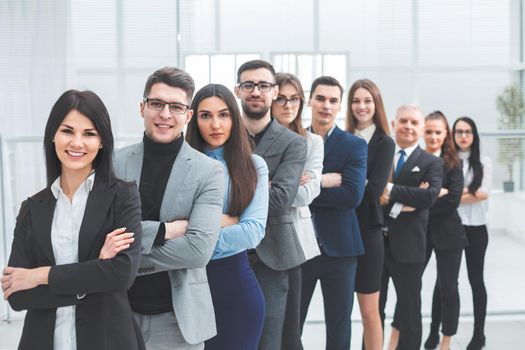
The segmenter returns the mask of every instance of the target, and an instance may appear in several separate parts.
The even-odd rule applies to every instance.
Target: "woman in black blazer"
[[[380,229],[383,224],[383,211],[379,200],[387,183],[389,175],[391,171],[395,148],[395,143],[389,135],[389,128],[381,95],[377,86],[371,81],[367,79],[355,81],[350,89],[348,97],[347,118],[346,117],[347,131],[364,138],[368,145],[367,178],[364,197],[360,205],[357,209],[357,213],[365,254],[358,257],[358,262],[355,285],[363,323],[364,333],[364,347],[368,350],[382,349],[383,338],[381,321],[379,311],[379,295],[384,257],[383,236]]]
[[[437,278],[433,296],[432,311],[432,322],[429,336],[424,345],[426,349],[435,349],[439,342],[439,328],[441,321],[443,337],[439,349],[449,349],[452,335],[456,334],[458,325],[460,306],[458,287],[458,277],[463,249],[467,244],[465,233],[461,220],[457,211],[463,191],[463,176],[461,163],[456,152],[447,119],[440,111],[436,111],[425,117],[425,135],[426,151],[442,158],[444,165],[442,190],[438,199],[430,210],[427,234],[427,249],[426,264],[435,251],[437,267]]]
[[[44,140],[47,174],[47,187],[23,202],[17,219],[8,267],[4,268],[1,283],[4,296],[14,310],[27,310],[19,349],[116,350],[145,349],[141,334],[133,318],[126,293],[135,278],[140,255],[141,229],[141,209],[136,185],[116,179],[112,169],[113,137],[108,112],[99,97],[94,92],[70,90],[62,95],[54,105],[47,122]]]

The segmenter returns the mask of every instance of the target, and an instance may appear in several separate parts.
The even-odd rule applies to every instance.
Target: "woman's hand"
[[[31,269],[10,267],[4,268],[3,275],[0,279],[3,293],[5,301],[14,293],[20,291],[31,289],[43,284],[48,284],[48,277],[50,269],[50,266],[45,266]]]
[[[414,212],[416,209],[413,207],[408,206],[404,205],[403,206],[401,210],[401,212]]]
[[[441,188],[441,189],[439,193],[439,197],[442,197],[448,194],[449,193],[448,189],[444,188]]]
[[[322,175],[321,186],[323,188],[327,188],[338,187],[342,185],[342,175],[339,173],[327,173]]]
[[[224,227],[231,226],[237,224],[239,221],[239,217],[235,216],[231,216],[224,214],[222,216],[221,224],[221,228]]]
[[[134,241],[134,232],[125,232],[126,228],[119,228],[106,235],[106,238],[103,246],[100,251],[99,255],[99,259],[110,259],[116,256],[121,251],[129,248]]]
[[[168,240],[180,237],[186,234],[188,225],[188,220],[176,220],[174,221],[165,223],[166,234],[165,235],[165,240]]]
[[[302,186],[307,183],[312,179],[310,173],[307,171],[302,174],[300,182],[300,186]]]

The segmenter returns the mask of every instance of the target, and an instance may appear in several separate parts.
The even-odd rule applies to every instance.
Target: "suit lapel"
[[[31,210],[31,218],[33,230],[42,249],[52,265],[55,265],[55,261],[52,247],[51,236],[52,223],[56,201],[50,189],[48,187],[41,198],[32,201]]]
[[[256,153],[262,157],[268,150],[272,144],[276,141],[278,137],[282,132],[284,128],[282,129],[279,128],[280,126],[276,120],[272,120],[270,125],[268,129],[264,134],[262,138],[256,148]]]
[[[332,133],[328,138],[325,143],[325,148],[324,146],[325,153],[325,157],[333,152],[333,149],[343,135],[343,131],[336,126],[332,132]],[[340,152],[336,152],[337,155]]]
[[[89,193],[83,218],[79,233],[79,240],[78,244],[79,248],[78,254],[79,262],[86,261],[89,257],[92,245],[102,225],[105,221],[110,206],[113,201],[115,193],[115,187],[111,187],[101,178],[102,174],[100,177],[95,176],[95,182],[93,188]],[[105,232],[106,234],[110,232]]]
[[[126,173],[124,178],[134,180],[139,187],[140,183],[140,180],[143,161],[144,152],[143,143],[140,143],[135,150],[131,153],[126,162]]]
[[[174,163],[167,183],[164,196],[162,202],[160,212],[160,219],[164,220],[169,217],[169,213],[172,212],[172,209],[175,205],[178,195],[184,180],[192,166],[191,161],[190,146],[184,141]]]
[[[419,146],[417,146],[412,153],[405,162],[396,179],[395,178],[396,182],[402,182],[405,176],[409,174],[412,170],[416,163],[422,151]]]

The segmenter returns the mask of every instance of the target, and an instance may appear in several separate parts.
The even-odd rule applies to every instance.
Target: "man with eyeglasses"
[[[297,268],[306,260],[297,236],[290,213],[290,209],[297,193],[306,158],[307,150],[306,139],[280,125],[271,115],[271,105],[278,93],[278,88],[275,84],[275,72],[272,65],[262,59],[245,62],[238,70],[235,92],[241,103],[244,123],[255,144],[255,153],[263,157],[268,166],[270,182],[269,207],[265,236],[255,251],[250,252],[250,262],[265,297],[266,308],[265,321],[259,349],[276,350],[280,349],[288,291],[288,274],[291,269]]]
[[[340,110],[344,87],[334,78],[329,76],[321,76],[313,81],[308,103],[312,113],[312,122],[310,131],[322,137],[325,143],[324,149],[323,172],[321,180],[321,192],[312,202],[310,207],[321,254],[307,261],[302,267],[301,328],[303,327],[311,299],[318,279],[321,285],[325,313],[326,335],[326,349],[343,350],[350,349],[351,337],[351,319],[357,262],[357,256],[363,254],[364,250],[356,212],[364,194],[366,175],[368,146],[364,140],[340,129],[336,124],[336,117]]]
[[[166,349],[203,349],[205,340],[216,335],[215,318],[205,268],[214,250],[220,229],[223,197],[223,167],[220,163],[193,149],[184,141],[183,129],[194,113],[189,107],[195,89],[193,79],[183,70],[171,67],[165,67],[153,73],[147,80],[140,108],[140,113],[144,122],[145,130],[142,142],[116,151],[115,170],[117,176],[138,183],[142,207],[142,225],[143,229],[142,256],[138,276],[128,293],[130,304],[149,350]]]

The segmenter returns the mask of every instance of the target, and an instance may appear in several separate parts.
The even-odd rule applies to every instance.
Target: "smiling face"
[[[404,108],[399,110],[398,111],[394,123],[395,136],[396,142],[401,148],[405,148],[413,146],[417,144],[423,133],[424,122],[424,118],[422,114],[418,109],[412,108]]]
[[[312,124],[326,128],[330,128],[334,125],[336,117],[341,107],[341,92],[338,86],[326,85],[317,85],[311,95],[308,104],[311,108],[312,118]]]
[[[188,109],[184,114],[174,114],[170,113],[168,104],[165,105],[163,110],[159,111],[149,108],[145,102],[141,102],[140,107],[140,113],[144,120],[145,131],[147,136],[154,141],[158,143],[168,143],[173,141],[180,136],[184,127],[192,117],[193,111]],[[176,103],[188,105],[189,103],[187,94],[181,88],[173,87],[163,83],[157,83],[152,86],[147,98],[149,99],[161,101],[165,103]]]
[[[279,123],[287,127],[294,121],[298,114],[299,109],[301,104],[301,97],[299,93],[295,87],[291,84],[287,84],[280,87],[277,99],[273,101],[272,108],[272,115],[277,119]],[[286,103],[282,106],[276,102],[283,101]]]
[[[98,132],[90,119],[83,114],[76,110],[71,110],[66,116],[60,125],[53,138],[56,153],[58,158],[61,163],[62,173],[74,172],[86,178],[93,168],[93,162],[102,146],[100,137]]]
[[[373,97],[371,93],[367,89],[363,88],[357,88],[352,99],[351,106],[352,114],[356,121],[356,127],[360,130],[365,128],[373,124],[374,122],[373,118],[375,113],[375,105]]]
[[[197,126],[202,137],[208,148],[213,149],[223,146],[230,137],[232,128],[232,120],[230,112],[225,102],[220,97],[213,96],[202,100],[199,104],[197,111]]]
[[[461,151],[465,151],[465,152],[469,151],[473,143],[474,139],[473,131],[471,126],[466,122],[462,121],[458,121],[454,128],[454,139],[456,144],[457,144]]]
[[[442,147],[447,135],[447,129],[445,124],[443,120],[439,119],[430,119],[425,121],[425,125],[424,138],[426,146],[427,151],[431,153],[435,153],[441,150]]]

